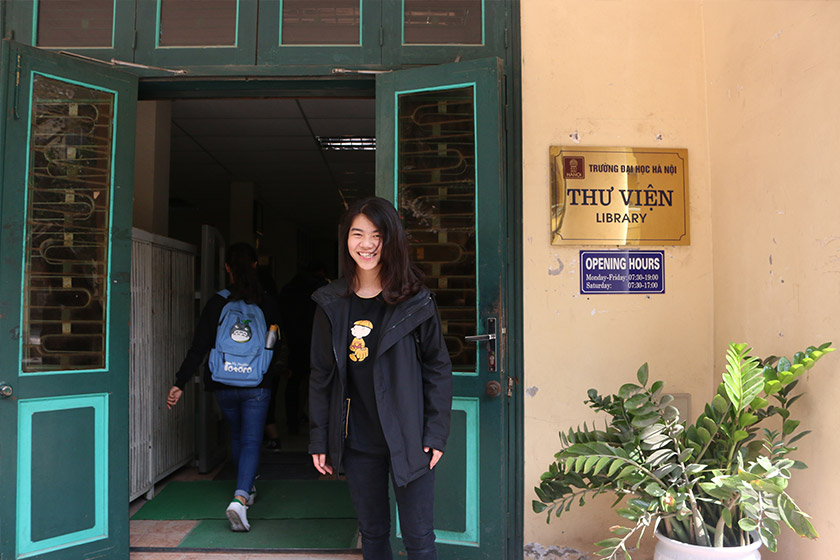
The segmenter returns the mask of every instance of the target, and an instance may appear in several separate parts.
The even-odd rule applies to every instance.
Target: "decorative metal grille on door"
[[[29,165],[26,204],[22,341],[22,371],[27,372],[99,369],[106,367],[106,348],[113,127],[114,94],[35,73],[33,77],[29,149]]]
[[[427,284],[435,293],[454,370],[460,372],[474,372],[476,367],[476,346],[464,344],[464,336],[476,333],[476,189],[474,100],[473,86],[450,89],[422,91],[403,94],[398,96],[398,206],[402,215],[411,241],[414,260],[426,274]]]

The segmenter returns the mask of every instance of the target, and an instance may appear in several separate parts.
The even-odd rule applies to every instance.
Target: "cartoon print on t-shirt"
[[[363,339],[370,334],[373,328],[372,322],[368,320],[360,320],[355,322],[350,331],[354,338],[349,347],[351,352],[349,356],[350,360],[356,362],[362,362],[368,357],[369,351]]]

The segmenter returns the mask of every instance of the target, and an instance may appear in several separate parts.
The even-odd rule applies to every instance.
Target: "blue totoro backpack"
[[[265,349],[266,333],[266,324],[263,312],[257,305],[241,300],[233,300],[226,303],[222,310],[217,327],[215,345],[210,352],[208,363],[214,381],[237,387],[254,387],[259,385],[271,362],[273,350]],[[223,290],[217,293],[226,299],[230,297],[230,290]]]

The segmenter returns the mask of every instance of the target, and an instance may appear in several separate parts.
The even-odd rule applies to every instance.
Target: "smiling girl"
[[[310,382],[310,454],[319,473],[330,476],[343,467],[358,518],[365,560],[391,560],[388,479],[390,474],[399,508],[402,537],[410,560],[431,560],[437,558],[433,523],[434,467],[442,457],[449,431],[452,390],[452,369],[433,295],[422,283],[422,274],[409,258],[408,242],[394,205],[382,198],[367,198],[351,206],[342,219],[339,231],[342,278],[316,291],[313,298],[318,305],[312,334],[312,368]]]

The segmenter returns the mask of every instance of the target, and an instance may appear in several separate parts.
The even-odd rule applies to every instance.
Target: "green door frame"
[[[519,0],[514,0],[513,8],[508,16],[510,40],[506,46],[505,75],[506,168],[505,172],[508,189],[506,204],[508,223],[508,268],[506,281],[508,308],[507,324],[508,328],[509,374],[515,384],[512,399],[509,404],[508,433],[508,471],[509,475],[508,504],[512,526],[507,551],[507,559],[521,558],[523,554],[525,502],[524,495],[524,392],[525,386],[523,330],[524,321],[523,282],[523,256],[524,240],[522,236],[523,207],[522,154],[521,35]]]
[[[397,69],[417,65],[441,64],[454,61],[492,57],[508,58],[514,32],[510,24],[518,15],[520,0],[479,0],[483,17],[481,42],[474,44],[404,44],[403,0],[359,0],[362,22],[358,45],[280,45],[282,0],[236,0],[235,44],[196,47],[160,46],[160,0],[112,0],[114,4],[113,43],[110,48],[71,47],[48,49],[68,51],[107,62],[111,59],[150,67],[145,70],[135,66],[133,72],[140,76],[165,77],[169,74],[159,67],[186,68],[193,77],[304,75],[311,76],[328,76],[337,67],[373,70]],[[36,41],[38,0],[3,0],[0,4],[0,29],[4,35],[31,46]]]
[[[523,325],[522,268],[522,185],[520,61],[518,21],[512,26],[515,31],[510,42],[509,53],[514,62],[505,59],[504,72],[505,161],[506,201],[508,266],[505,281],[508,306],[506,322],[507,332],[508,374],[514,385],[508,408],[507,461],[508,483],[507,491],[509,536],[505,558],[514,559],[521,558],[524,544],[524,398],[522,340]],[[374,97],[375,82],[371,76],[353,75],[314,79],[292,76],[256,81],[237,81],[224,78],[185,82],[177,79],[140,79],[140,100],[149,100],[271,96],[280,97]]]

